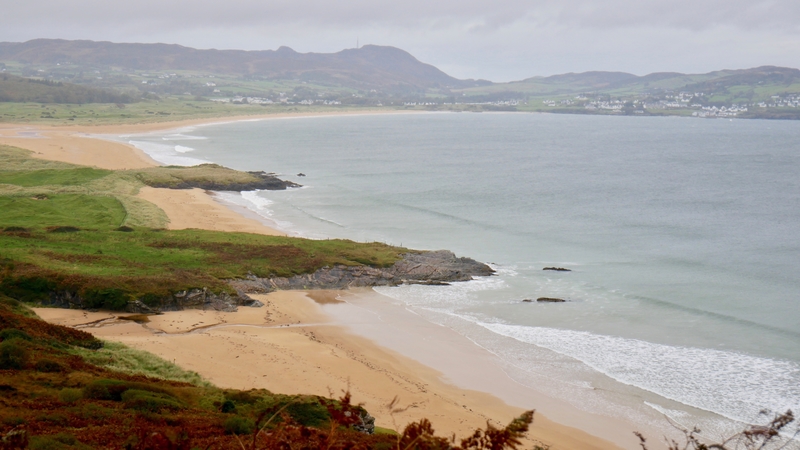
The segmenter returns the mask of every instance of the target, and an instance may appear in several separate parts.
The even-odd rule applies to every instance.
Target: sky
[[[571,72],[620,71],[643,75],[655,72],[703,73],[723,69],[738,69],[769,65],[800,68],[800,0],[355,0],[134,0],[3,0],[0,22],[0,41],[19,42],[37,38],[83,39],[122,42],[162,42],[198,48],[265,50],[286,46],[300,52],[330,53],[365,44],[396,46],[458,78],[480,78],[498,82]]]

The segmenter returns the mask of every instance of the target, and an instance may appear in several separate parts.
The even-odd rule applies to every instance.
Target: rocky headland
[[[204,288],[176,292],[165,298],[145,302],[141,299],[129,301],[125,309],[127,312],[144,313],[156,313],[162,311],[175,311],[187,309],[212,309],[222,311],[234,311],[240,306],[261,306],[260,302],[249,297],[248,294],[263,294],[279,290],[342,289],[357,287],[392,286],[404,284],[445,285],[450,283],[468,281],[477,276],[490,276],[496,272],[486,264],[464,257],[457,257],[452,251],[438,250],[439,251],[412,252],[404,254],[401,259],[391,266],[385,268],[360,265],[353,266],[339,265],[324,267],[312,273],[287,277],[260,278],[252,274],[244,279],[232,279],[227,282],[236,293],[216,293]],[[68,292],[55,292],[50,295],[49,305],[77,309],[85,309],[85,300],[79,295]]]

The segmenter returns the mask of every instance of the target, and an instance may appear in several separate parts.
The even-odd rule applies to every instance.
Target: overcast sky
[[[398,47],[458,78],[481,78],[497,81],[517,80],[539,75],[596,70],[633,72],[638,75],[661,71],[692,73],[770,65],[800,68],[800,0],[375,0],[57,0],[3,0],[0,22],[0,41],[18,42],[36,38],[88,39],[121,42],[165,42],[200,48],[262,50],[288,46],[300,52],[334,52],[355,46],[357,42]]]

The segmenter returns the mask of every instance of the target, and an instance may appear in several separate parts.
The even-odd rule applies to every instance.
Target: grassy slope
[[[163,297],[180,290],[205,287],[218,292],[228,290],[225,279],[242,278],[251,273],[260,276],[288,276],[310,272],[333,264],[390,266],[407,250],[378,243],[366,244],[343,240],[320,241],[239,233],[226,233],[196,230],[167,231],[161,228],[165,222],[163,215],[155,206],[134,197],[139,188],[147,182],[160,182],[217,179],[233,182],[248,181],[252,175],[215,166],[188,168],[158,168],[135,171],[106,171],[33,159],[23,150],[6,147],[0,149],[3,163],[0,178],[0,240],[2,289],[24,299],[32,300],[43,299],[53,290],[87,294],[113,290],[117,296],[129,299]],[[133,229],[126,232],[116,230],[123,225]]]
[[[0,102],[29,102],[52,103],[86,103],[101,102],[112,103],[119,102],[126,103],[132,101],[132,97],[112,91],[67,83],[55,82],[19,77],[3,73],[0,77]]]
[[[326,427],[332,416],[326,404],[341,409],[341,404],[311,396],[274,394],[265,390],[243,391],[219,389],[202,380],[196,373],[185,371],[151,354],[131,349],[119,344],[102,343],[84,332],[43,322],[17,301],[0,294],[0,389],[3,393],[0,405],[0,435],[5,436],[12,430],[24,430],[30,446],[8,446],[3,438],[3,448],[61,449],[74,448],[124,448],[126,443],[135,448],[206,448],[213,443],[217,449],[239,448],[237,439],[230,432],[246,433],[259,414],[266,411],[268,416],[286,405],[285,412],[295,421],[311,427]],[[388,439],[385,434],[371,437],[344,430],[339,435],[358,440],[365,446],[374,446]],[[160,446],[146,439],[159,432],[175,443],[182,439],[188,446]],[[356,407],[353,411],[364,411]]]

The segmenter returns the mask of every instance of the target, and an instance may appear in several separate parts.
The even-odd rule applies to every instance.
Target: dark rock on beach
[[[530,303],[534,301],[531,299],[523,299],[522,302]]]
[[[569,272],[572,270],[570,269],[558,267],[546,267],[541,270],[550,271],[554,271]]]
[[[276,290],[307,289],[344,289],[352,287],[391,286],[405,284],[446,285],[452,282],[472,280],[474,276],[488,276],[494,274],[494,270],[487,265],[468,258],[459,257],[447,250],[405,254],[401,260],[386,269],[367,266],[348,266],[340,265],[322,268],[311,274],[298,275],[288,278],[284,277],[260,278],[253,276],[243,280],[232,280],[228,283],[242,294],[270,292]]]
[[[541,298],[537,298],[537,302],[544,302],[555,303],[566,302],[566,300],[564,299],[557,298],[543,297],[539,297]]]
[[[125,312],[147,314],[165,311],[177,311],[187,309],[209,309],[228,312],[234,312],[241,306],[261,307],[262,303],[245,295],[221,293],[217,294],[204,288],[185,291],[180,291],[159,299],[157,304],[148,305],[138,299],[128,302],[124,309]],[[50,300],[42,303],[46,305],[72,309],[89,309],[86,299],[77,294],[64,291],[50,293]]]

